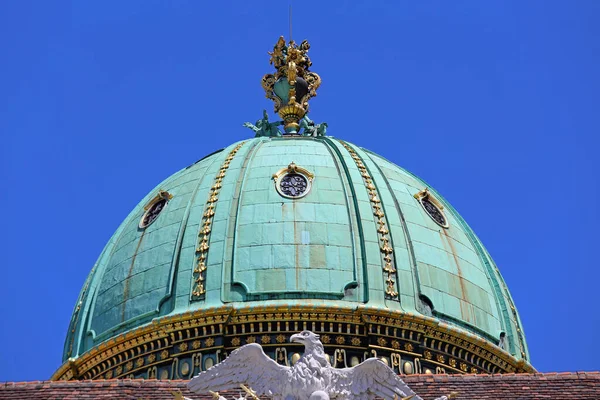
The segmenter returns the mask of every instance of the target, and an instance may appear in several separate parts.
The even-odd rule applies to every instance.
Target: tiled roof
[[[596,400],[600,399],[600,372],[568,372],[563,373],[484,375],[419,375],[403,376],[404,381],[426,400],[457,391],[457,399],[472,399],[483,400],[508,399],[512,400],[527,399],[559,399]],[[209,395],[195,395],[186,390],[187,381],[129,380],[124,380],[63,381],[8,382],[0,385],[0,400],[26,399],[37,400],[65,400],[106,399],[133,400],[173,400],[172,392],[180,391],[186,396],[199,400],[208,400],[213,398]],[[239,396],[238,392],[221,392],[228,399]]]

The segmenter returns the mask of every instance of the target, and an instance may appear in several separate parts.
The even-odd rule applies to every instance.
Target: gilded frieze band
[[[344,309],[321,306],[281,306],[235,309],[227,306],[213,309],[201,310],[155,320],[150,324],[107,341],[75,359],[71,359],[54,373],[53,380],[130,378],[186,379],[220,361],[232,350],[247,343],[261,343],[270,356],[282,363],[292,363],[295,354],[302,351],[298,345],[289,342],[290,335],[308,329],[320,334],[327,353],[339,367],[351,366],[355,362],[371,357],[379,357],[400,373],[479,373],[534,372],[533,368],[523,360],[519,360],[484,339],[425,316],[363,307]]]

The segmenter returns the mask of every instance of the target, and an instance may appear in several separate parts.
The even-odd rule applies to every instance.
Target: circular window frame
[[[273,175],[273,179],[277,193],[282,197],[294,200],[302,198],[306,196],[311,190],[312,186],[312,182],[314,179],[314,174],[306,169],[298,166],[293,162],[286,167],[280,170]],[[295,196],[291,196],[285,193],[281,189],[281,183],[284,178],[289,175],[293,175],[293,174],[302,176],[306,180],[307,186],[305,191],[299,195]]]
[[[144,208],[145,211],[140,219],[138,226],[139,229],[145,229],[154,223],[163,212],[167,206],[170,200],[174,196],[169,193],[161,190]],[[162,201],[166,202],[163,207],[159,212],[155,219],[150,222],[143,224],[146,218],[152,209],[157,203]]]
[[[444,212],[444,208],[442,204],[429,193],[428,187],[414,195],[417,200],[427,215],[438,225],[445,229],[449,228],[448,218]],[[430,204],[435,207],[442,216],[445,222],[446,223],[442,224],[436,220],[427,208],[424,203],[425,200]]]

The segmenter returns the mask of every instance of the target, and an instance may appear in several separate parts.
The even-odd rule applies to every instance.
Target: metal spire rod
[[[289,8],[289,40],[291,43],[292,39],[292,6],[290,3]]]

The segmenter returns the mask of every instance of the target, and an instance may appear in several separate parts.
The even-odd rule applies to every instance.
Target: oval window
[[[173,196],[165,191],[160,191],[158,195],[145,207],[146,210],[141,219],[139,223],[139,228],[143,229],[147,227],[153,223],[164,209],[169,201]]]

